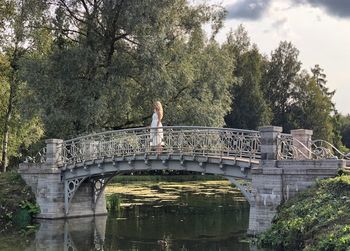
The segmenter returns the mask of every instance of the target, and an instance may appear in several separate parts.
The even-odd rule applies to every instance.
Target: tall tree
[[[33,42],[33,38],[31,32],[31,26],[42,19],[42,12],[46,7],[45,1],[31,0],[23,1],[9,0],[9,1],[0,1],[1,10],[0,23],[0,51],[1,55],[4,60],[2,62],[5,69],[2,76],[3,82],[2,84],[8,86],[8,95],[6,95],[7,100],[4,106],[6,106],[2,120],[3,120],[3,126],[1,129],[2,134],[1,157],[1,170],[5,172],[8,165],[8,153],[11,128],[17,111],[20,98],[20,92],[23,86],[23,83],[19,77],[20,61],[29,50]],[[16,132],[16,127],[12,129]],[[2,86],[3,89],[7,87]]]
[[[333,106],[330,98],[326,96],[314,77],[310,76],[306,71],[302,71],[296,79],[294,88],[292,92],[290,106],[289,120],[291,128],[299,128],[312,129],[314,132],[313,136],[314,138],[327,140],[331,142],[333,138],[333,126],[331,114],[333,110]]]
[[[334,96],[335,92],[335,90],[333,91],[329,91],[329,88],[325,85],[327,84],[326,75],[324,72],[324,68],[323,70],[317,63],[311,70],[312,76],[316,83],[319,87],[325,96],[331,98]]]
[[[279,126],[282,126],[284,131],[288,131],[293,128],[290,122],[290,116],[292,99],[291,95],[299,72],[301,68],[301,63],[298,58],[299,52],[290,42],[283,41],[276,50],[272,52],[271,59],[264,75],[262,88],[271,108],[273,115],[272,124]]]
[[[266,125],[270,123],[270,111],[264,99],[261,87],[261,83],[264,61],[258,50],[256,45],[250,46],[250,40],[244,27],[241,24],[234,33],[229,33],[227,40],[224,46],[235,65],[235,69],[232,73],[232,77],[236,78],[236,83],[231,87],[232,108],[231,112],[225,116],[225,121],[227,126],[236,128],[255,129],[262,125]]]
[[[185,96],[203,101],[191,103],[199,105],[185,111],[190,112],[204,110],[200,114],[205,115],[201,123],[209,125],[221,125],[223,120],[211,119],[226,110],[229,105],[225,100],[225,91],[229,85],[221,80],[214,84],[213,79],[203,77],[210,73],[215,76],[227,69],[230,65],[218,63],[222,68],[214,67],[214,55],[221,62],[218,46],[208,43],[202,33],[202,25],[208,22],[215,23],[214,27],[219,27],[222,20],[222,10],[205,5],[190,6],[185,0],[170,1],[121,1],[70,1],[56,0],[57,6],[54,19],[46,28],[55,31],[53,52],[46,58],[27,63],[25,76],[30,86],[37,95],[36,102],[40,107],[47,130],[47,137],[69,137],[80,133],[112,128],[114,129],[149,124],[153,100],[158,99],[164,102],[166,108],[165,121],[174,124],[182,120],[183,116],[174,117],[175,110],[183,112],[187,100],[180,98]],[[217,102],[213,107],[213,98],[203,99],[203,94],[213,89],[223,89],[219,96],[214,96]],[[197,63],[194,59],[209,60],[206,65],[202,61]],[[201,71],[205,73],[202,77],[197,74]],[[213,71],[204,71],[203,66]],[[201,89],[198,81],[207,81],[201,83]],[[194,43],[198,50],[192,48]],[[205,109],[213,111],[205,113]],[[191,119],[195,116],[186,116]]]
[[[323,69],[317,64],[311,69],[312,77],[316,83],[318,85],[324,96],[328,98],[331,103],[332,107],[332,112],[331,110],[332,116],[332,134],[331,141],[336,147],[340,149],[342,147],[341,136],[341,128],[340,115],[336,109],[335,104],[332,100],[333,97],[335,93],[335,90],[331,91],[329,89],[327,86],[326,74],[324,73],[324,69]]]

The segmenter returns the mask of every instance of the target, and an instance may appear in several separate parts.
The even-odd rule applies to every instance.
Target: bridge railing
[[[218,128],[186,126],[171,126],[173,127],[151,128],[138,128],[103,132],[88,135],[64,141],[60,140],[48,140],[48,145],[32,158],[28,157],[25,162],[45,163],[54,161],[58,165],[68,165],[88,160],[107,157],[119,157],[154,154],[170,154],[225,157],[256,159],[261,159],[261,132],[257,131],[245,130],[226,128]],[[312,131],[300,129],[292,131],[292,134],[276,133],[277,144],[276,155],[276,159],[327,159],[334,158],[350,160],[350,154],[343,153],[331,144],[323,140],[319,140],[311,141]],[[152,139],[151,134],[158,130],[161,130],[163,137],[161,145],[161,149],[151,145]],[[47,146],[51,150],[47,154]],[[267,140],[272,144],[273,139]],[[52,151],[58,151],[57,154]]]
[[[63,164],[70,164],[87,160],[105,157],[120,157],[144,154],[155,154],[159,153],[174,154],[212,156],[222,156],[239,158],[260,159],[260,136],[258,131],[201,127],[190,127],[174,126],[176,127],[148,128],[141,128],[121,130],[98,133],[64,141],[62,154],[63,158]],[[152,146],[151,130],[161,130],[163,135],[161,147]]]
[[[305,144],[296,139],[290,134],[281,134],[279,138],[278,145],[278,159],[298,159],[296,160],[305,159],[341,159],[350,160],[350,153],[343,153],[332,144],[324,140],[314,140],[310,142],[310,146],[306,146]]]

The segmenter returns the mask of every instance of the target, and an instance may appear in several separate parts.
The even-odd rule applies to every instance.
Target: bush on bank
[[[0,173],[0,225],[1,223],[0,233],[14,226],[20,226],[28,224],[33,216],[39,212],[39,208],[36,202],[34,195],[31,190],[29,186],[27,186],[20,176],[20,175],[14,172],[7,172],[5,173]]]
[[[301,193],[297,196],[280,206],[277,214],[273,221],[272,227],[266,232],[259,236],[258,242],[261,247],[271,247],[277,250],[286,250],[329,251],[334,250],[345,251],[350,250],[350,176],[345,175],[334,178],[328,179],[318,181],[315,186]]]

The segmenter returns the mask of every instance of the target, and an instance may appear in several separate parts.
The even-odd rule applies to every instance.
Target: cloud
[[[292,1],[298,4],[309,4],[314,7],[319,7],[323,9],[330,15],[339,17],[344,18],[350,18],[350,0],[294,0]]]
[[[270,5],[271,1],[272,0],[238,0],[238,1],[232,4],[226,6],[227,12],[228,10],[228,14],[227,18],[230,19],[239,19],[256,20],[260,19],[268,9]]]
[[[285,25],[287,22],[288,21],[286,17],[284,17],[276,20],[272,23],[272,27],[278,29],[284,26],[285,26]]]

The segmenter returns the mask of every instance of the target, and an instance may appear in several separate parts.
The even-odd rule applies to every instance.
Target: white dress
[[[154,112],[152,116],[151,128],[150,133],[150,145],[152,146],[163,145],[163,133],[162,124],[160,121],[159,127],[157,126],[158,122],[158,116],[156,112]]]

